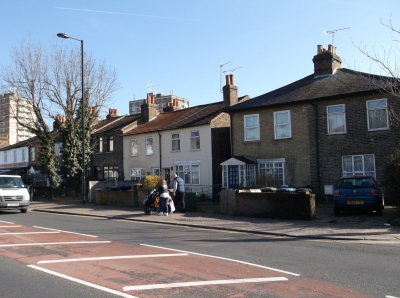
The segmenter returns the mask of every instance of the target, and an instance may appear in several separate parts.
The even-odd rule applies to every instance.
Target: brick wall
[[[286,158],[285,169],[285,183],[292,187],[301,187],[310,186],[311,182],[310,167],[310,133],[309,129],[310,123],[310,115],[311,107],[299,105],[292,105],[283,107],[274,107],[236,112],[232,114],[233,156],[247,156],[257,159],[282,158]],[[273,111],[290,110],[291,116],[291,123],[292,137],[288,139],[284,139],[274,140],[274,120]],[[251,114],[259,114],[260,124],[260,141],[244,142],[244,115],[249,115]]]

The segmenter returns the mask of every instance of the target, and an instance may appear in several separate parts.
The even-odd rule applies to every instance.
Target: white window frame
[[[35,147],[31,147],[30,152],[31,150],[31,161],[35,161]]]
[[[154,138],[152,137],[146,137],[146,155],[153,155],[154,153]],[[151,144],[149,144],[149,142],[151,139]]]
[[[118,166],[103,166],[103,175],[104,179],[109,180],[113,180],[117,179],[119,175],[118,173],[119,169]]]
[[[96,148],[96,153],[99,154],[103,152],[103,137],[99,137],[97,141]]]
[[[367,119],[368,131],[372,131],[383,130],[389,129],[389,123],[388,106],[386,97],[381,99],[378,99],[366,101],[367,117]],[[384,110],[385,117],[384,121],[379,121],[384,124],[384,126],[375,128],[371,128],[370,119],[370,114],[372,118],[376,116],[372,115],[374,114],[383,110]],[[375,107],[376,108],[370,107],[369,108],[369,104],[375,103],[382,102],[385,104],[383,106]]]
[[[375,155],[373,154],[360,154],[358,155],[348,155],[342,156],[342,170],[343,176],[349,176],[370,175],[376,178],[376,174]],[[369,165],[369,169],[365,167]]]
[[[200,131],[191,131],[190,133],[191,137],[190,135],[191,146],[191,150],[200,150],[201,146],[200,145]],[[197,132],[197,136],[196,134]],[[198,143],[198,147],[197,145]]]
[[[135,139],[131,139],[131,156],[137,156],[138,154],[138,141],[135,137]]]
[[[252,114],[250,115],[244,115],[244,137],[244,141],[259,141],[260,139],[260,131],[259,118],[259,114]],[[256,117],[256,122],[258,123],[254,126],[247,126],[247,119],[250,118],[254,118],[252,117]],[[249,134],[250,136],[250,130],[257,130],[257,135],[254,139],[250,139]]]
[[[291,115],[290,110],[286,110],[284,111],[278,111],[273,113],[274,117],[274,133],[275,139],[287,139],[292,137],[291,126]],[[285,127],[288,126],[289,130],[289,136],[283,136],[285,137],[278,136],[278,131],[279,127]],[[282,123],[277,124],[277,116],[281,114],[287,114],[288,116],[288,122]]]
[[[276,159],[259,159],[257,160],[258,166],[258,173],[259,177],[268,175],[272,175],[277,179],[279,180],[280,184],[279,186],[286,185],[285,180],[285,158],[278,158]],[[270,185],[265,185],[268,186],[272,186]]]
[[[185,181],[185,185],[200,185],[201,181],[200,175],[201,171],[200,164],[198,163],[193,163],[183,164],[179,163],[181,164],[175,164],[175,173]]]
[[[146,174],[146,168],[131,168],[130,170],[130,174],[131,180],[141,180],[145,178]]]
[[[180,133],[171,133],[171,146],[172,146],[171,150],[172,152],[176,152],[180,151]],[[177,149],[174,149],[174,144],[174,143],[177,144],[175,147],[177,147]]]
[[[61,153],[63,146],[64,145],[60,142],[56,142],[54,146],[55,146],[55,156],[58,156],[62,155],[62,151]]]
[[[113,152],[114,150],[114,136],[110,135],[108,137],[108,149],[107,147],[108,151],[106,152]]]
[[[328,134],[342,134],[347,132],[346,119],[345,104],[340,104],[336,105],[331,105],[326,107],[327,119],[327,130]],[[340,119],[343,124],[343,130],[338,130],[339,127],[341,127],[342,126],[335,127],[333,127],[333,123],[335,123],[335,119]],[[338,107],[342,108],[342,111],[333,111],[333,110],[338,108]],[[330,108],[332,108],[331,110],[330,112]]]
[[[153,168],[152,171],[152,175],[155,176],[161,176],[160,173],[160,168]]]

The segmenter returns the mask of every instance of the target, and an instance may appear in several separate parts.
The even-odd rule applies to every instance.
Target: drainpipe
[[[310,104],[311,105],[315,108],[315,114],[316,120],[315,120],[316,138],[316,153],[317,157],[316,161],[317,167],[317,178],[318,188],[320,184],[320,175],[319,170],[320,172],[319,165],[319,146],[318,142],[319,138],[318,129],[318,107],[314,104],[311,101]]]
[[[162,168],[162,161],[161,146],[161,136],[160,131],[157,132],[159,136],[159,159],[160,165],[159,163],[160,169],[160,176],[163,177]]]

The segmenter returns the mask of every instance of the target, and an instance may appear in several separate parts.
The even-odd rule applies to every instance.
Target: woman
[[[161,216],[168,216],[168,206],[167,201],[168,203],[169,194],[166,181],[164,180],[162,180],[160,185],[157,190],[159,194],[159,209],[160,211],[158,215]]]

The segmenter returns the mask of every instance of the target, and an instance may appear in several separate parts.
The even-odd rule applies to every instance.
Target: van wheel
[[[28,209],[20,209],[20,212],[23,213],[27,213]]]

